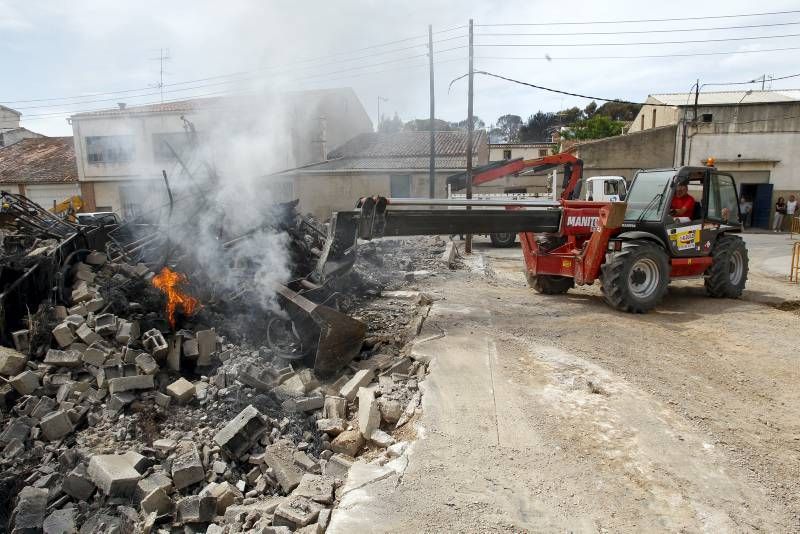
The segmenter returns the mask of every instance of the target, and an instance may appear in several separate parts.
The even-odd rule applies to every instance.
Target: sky
[[[255,88],[281,91],[333,87],[353,87],[374,122],[378,112],[406,120],[429,117],[429,84],[426,51],[428,25],[433,25],[434,39],[436,117],[454,122],[467,116],[467,79],[450,82],[468,71],[467,23],[474,19],[475,68],[570,93],[642,102],[650,93],[687,92],[698,78],[703,83],[744,82],[766,75],[778,77],[800,73],[800,6],[792,0],[771,0],[763,4],[740,0],[651,2],[633,1],[574,1],[565,5],[551,1],[507,0],[304,1],[226,0],[119,1],[93,0],[0,0],[0,104],[23,112],[22,126],[49,135],[72,135],[66,117],[75,112],[160,101],[160,51],[168,49],[170,59],[164,62],[163,100],[247,92]],[[548,92],[476,74],[474,112],[488,124],[507,113],[523,116],[587,104],[592,100]],[[793,10],[798,13],[691,20],[686,17],[716,17]],[[800,87],[800,77],[772,82],[773,89]],[[762,87],[758,85],[704,85],[703,91]],[[653,22],[619,22],[667,18],[678,20]]]

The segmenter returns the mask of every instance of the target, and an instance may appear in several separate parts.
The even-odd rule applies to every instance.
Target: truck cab
[[[584,200],[589,201],[614,202],[625,201],[627,194],[627,183],[624,177],[620,176],[596,176],[585,179],[585,183]]]

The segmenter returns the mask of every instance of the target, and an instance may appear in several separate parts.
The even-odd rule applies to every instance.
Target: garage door
[[[54,204],[62,201],[74,195],[80,195],[80,188],[78,184],[43,184],[41,185],[30,185],[26,186],[26,196],[33,201],[48,209],[52,208]]]

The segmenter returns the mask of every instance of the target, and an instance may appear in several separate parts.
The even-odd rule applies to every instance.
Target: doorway
[[[752,201],[753,205],[750,222],[752,227],[757,228],[769,229],[770,225],[770,216],[772,208],[772,200],[773,184],[765,183],[759,184],[740,184],[740,197],[745,197]]]

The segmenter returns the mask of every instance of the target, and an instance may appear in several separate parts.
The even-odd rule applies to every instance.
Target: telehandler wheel
[[[498,248],[508,248],[514,245],[516,240],[517,234],[513,233],[493,233],[489,235],[493,247]]]
[[[739,236],[724,235],[717,240],[712,251],[712,265],[705,273],[705,287],[708,294],[715,298],[737,298],[741,296],[746,283],[748,272],[748,253],[744,242]]]
[[[656,244],[645,240],[636,240],[625,243],[621,251],[611,254],[606,263],[602,265],[600,279],[605,301],[614,308],[631,313],[645,313],[655,307],[666,293],[669,280],[669,261],[666,252]]]
[[[528,281],[529,286],[533,288],[538,293],[550,295],[566,293],[570,289],[574,287],[574,279],[570,277],[551,275],[536,275],[526,272],[526,276]]]

